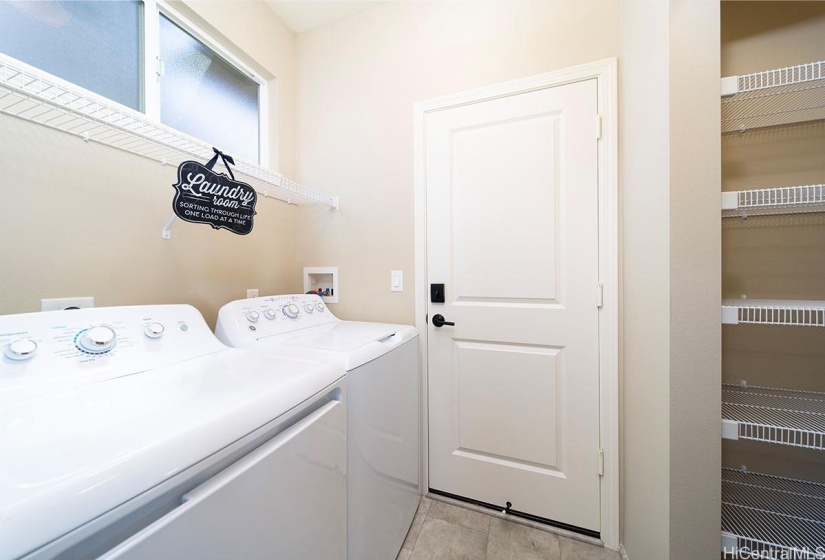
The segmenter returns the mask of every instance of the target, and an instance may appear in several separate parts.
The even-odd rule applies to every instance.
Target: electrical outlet
[[[71,310],[73,309],[90,308],[94,308],[94,297],[77,297],[75,298],[59,298],[41,299],[41,311]]]
[[[259,290],[257,289],[247,289],[247,298],[255,298],[259,297]]]

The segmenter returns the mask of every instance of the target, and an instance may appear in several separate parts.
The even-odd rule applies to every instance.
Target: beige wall
[[[668,558],[670,531],[667,513],[670,506],[669,478],[670,310],[669,300],[670,266],[669,118],[668,53],[668,3],[646,0],[623,0],[621,4],[621,51],[619,71],[620,89],[622,208],[623,323],[622,332],[623,371],[622,520],[623,543],[630,560]]]
[[[296,265],[296,210],[279,201],[260,199],[253,233],[243,237],[204,226],[176,222],[169,242],[161,239],[160,230],[170,213],[176,169],[6,116],[0,114],[0,148],[3,170],[3,217],[0,224],[0,314],[39,311],[41,297],[94,296],[97,306],[158,303],[189,303],[197,306],[212,324],[218,308],[228,300],[244,297],[246,288],[259,288],[262,293],[290,292],[301,288]],[[275,89],[282,108],[281,119],[273,121],[281,140],[269,156],[289,175],[294,168],[294,145],[292,138],[294,118],[294,85],[293,36],[262,3],[210,2],[193,4],[199,15],[180,5],[176,6],[201,23],[210,23],[222,33],[225,44],[269,78],[279,77]]]
[[[630,559],[670,558],[690,560],[719,557],[720,519],[720,384],[719,97],[719,2],[688,0],[626,0],[622,1],[620,77],[621,85],[622,151],[624,323],[623,334],[623,543]]]
[[[718,557],[720,546],[721,508],[720,472],[721,456],[721,336],[720,303],[721,296],[720,185],[721,178],[720,127],[720,8],[718,0],[670,0],[670,7],[670,301],[670,560],[689,560]]]
[[[751,217],[746,220],[732,218],[723,221],[723,295],[734,299],[746,294],[749,298],[825,300],[825,261],[819,257],[825,242],[825,216],[818,213],[798,216]],[[738,2],[722,4],[722,75],[738,75],[825,59],[825,2]],[[825,122],[757,130],[725,135],[722,142],[722,189],[726,191],[823,183],[825,172]],[[825,391],[822,372],[825,367],[825,335],[816,329],[779,329],[768,326],[728,326],[723,329],[723,369],[725,382],[817,391]],[[766,444],[725,441],[723,447],[723,465],[736,468],[745,465],[753,471],[825,482],[825,463],[820,452]]]
[[[561,1],[533,0],[470,2],[390,2],[356,15],[296,36],[298,80],[298,125],[296,133],[299,180],[341,197],[341,211],[334,213],[318,208],[303,209],[298,240],[299,266],[339,266],[339,303],[333,309],[343,318],[414,323],[413,127],[412,110],[414,102],[618,55],[618,3],[614,0]],[[405,272],[405,292],[389,292],[389,271],[397,269]]]

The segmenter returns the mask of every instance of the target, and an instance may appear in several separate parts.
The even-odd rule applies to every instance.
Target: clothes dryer
[[[392,324],[343,321],[334,316],[319,296],[298,294],[264,297],[240,300],[226,304],[220,310],[216,330],[217,337],[227,345],[261,352],[271,356],[302,356],[334,359],[347,375],[348,403],[348,560],[386,560],[396,558],[419,504],[420,439],[419,368],[418,332],[412,327]]]

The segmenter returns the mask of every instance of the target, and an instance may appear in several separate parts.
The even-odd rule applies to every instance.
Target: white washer
[[[255,298],[233,301],[220,309],[216,331],[218,338],[229,346],[257,350],[275,356],[332,356],[347,373],[348,403],[348,560],[392,560],[398,554],[416,511],[419,500],[419,378],[418,333],[413,327],[389,324],[342,321],[333,315],[318,296],[298,294]]]
[[[174,558],[221,559],[271,559],[346,558],[346,387],[339,368],[328,361],[306,357],[278,358],[227,348],[218,342],[196,308],[180,305],[92,309],[0,316],[0,521],[0,560],[61,558],[138,560]]]

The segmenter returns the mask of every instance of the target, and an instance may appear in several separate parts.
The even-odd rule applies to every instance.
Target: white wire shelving
[[[792,390],[754,386],[746,386],[723,384],[722,393],[722,436],[726,439],[758,441],[814,450],[825,450],[825,393]]]
[[[780,559],[793,558],[812,560],[825,560],[825,485],[806,481],[723,468],[722,473],[722,551],[726,557],[741,558],[736,552],[747,551],[750,558]]]
[[[213,156],[212,146],[157,122],[152,121],[141,114],[95,96],[85,94],[58,80],[50,80],[4,58],[0,58],[0,112],[76,136],[88,142],[95,142],[166,164],[176,165],[190,158],[204,163]],[[293,204],[318,203],[338,209],[338,199],[297,183],[258,165],[235,158],[234,173],[240,175],[239,179],[250,183],[262,196],[274,198]]]
[[[786,326],[825,327],[825,301],[773,300],[756,300],[744,299],[738,300],[732,299],[722,301],[722,324],[752,324]]]
[[[770,215],[821,212],[825,211],[825,184],[747,190],[722,193],[722,217],[740,217],[745,218],[749,215]]]
[[[825,119],[825,61],[821,61],[740,76],[722,78],[722,132],[727,133],[820,120]]]

